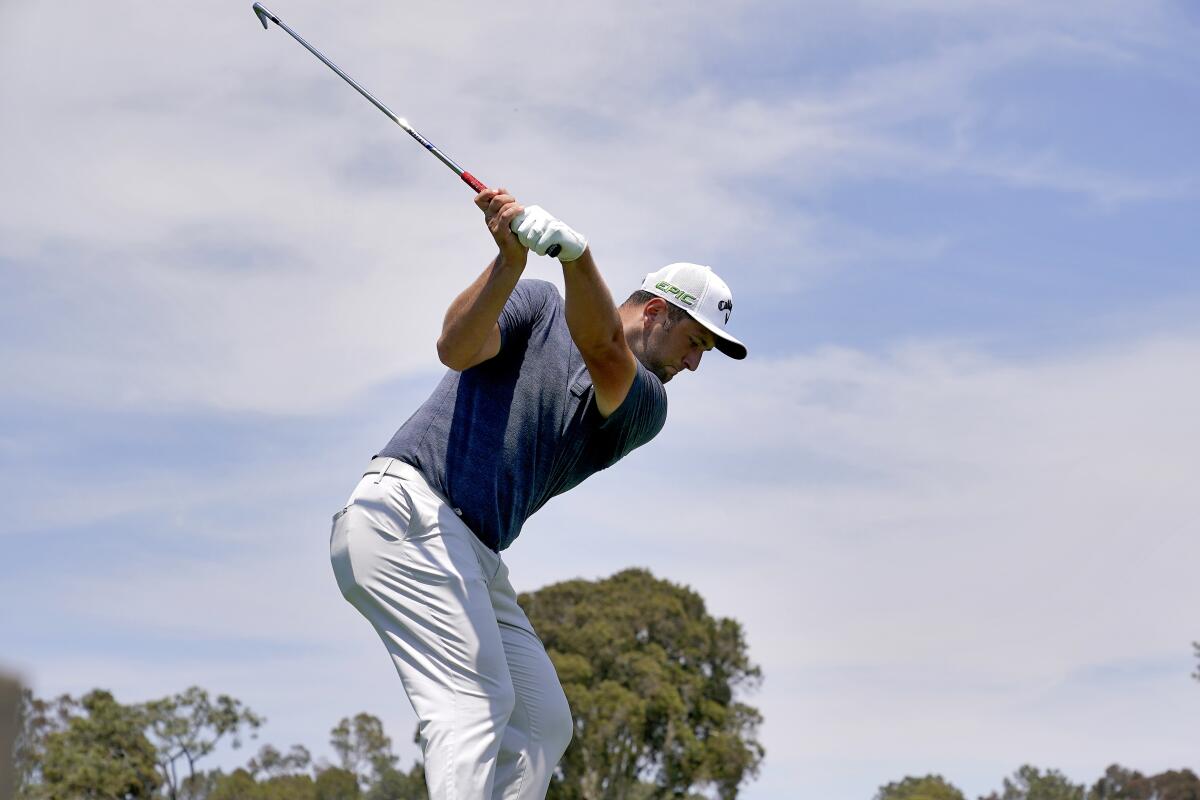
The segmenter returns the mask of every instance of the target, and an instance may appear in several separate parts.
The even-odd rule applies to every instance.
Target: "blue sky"
[[[752,351],[744,364],[708,355],[701,370],[671,383],[671,417],[663,437],[539,512],[506,555],[519,590],[638,565],[699,590],[714,612],[742,620],[766,681],[751,700],[763,710],[767,761],[745,797],[852,800],[905,775],[939,772],[976,797],[1026,761],[1091,782],[1114,760],[1144,771],[1196,767],[1194,725],[1200,702],[1189,642],[1199,638],[1198,531],[1200,274],[1195,243],[1200,181],[1200,15],[1186,3],[903,2],[526,5],[522,11],[454,3],[418,8],[356,3],[352,15],[323,4],[275,2],[272,9],[485,182],[505,185],[584,231],[617,296],[664,263],[684,259],[715,265],[737,296],[731,327]],[[333,723],[362,709],[382,716],[407,761],[412,717],[377,639],[338,595],[327,560],[328,523],[362,466],[438,380],[435,338],[444,306],[490,257],[490,240],[464,186],[279,30],[261,31],[247,4],[8,4],[0,9],[0,497],[7,509],[0,566],[0,659],[46,695],[105,685],[130,702],[198,685],[236,695],[270,719],[263,740],[323,751]],[[554,263],[542,260],[528,274],[560,282]],[[687,500],[664,512],[661,495]]]

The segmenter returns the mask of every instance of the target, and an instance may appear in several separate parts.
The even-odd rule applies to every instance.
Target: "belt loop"
[[[388,458],[387,461],[380,470],[374,483],[379,484],[388,471],[395,460],[394,458]]]

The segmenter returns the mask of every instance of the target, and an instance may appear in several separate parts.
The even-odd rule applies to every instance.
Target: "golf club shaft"
[[[413,128],[403,118],[399,117],[335,64],[260,3],[256,1],[252,7],[264,29],[268,28],[267,20],[273,22],[286,32],[350,85],[377,108],[398,125],[460,177],[468,185],[478,193],[488,188],[481,182],[451,159]]]

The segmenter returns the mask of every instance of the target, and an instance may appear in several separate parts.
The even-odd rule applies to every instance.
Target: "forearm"
[[[563,265],[566,294],[565,308],[567,325],[575,345],[584,355],[601,353],[624,344],[624,336],[620,318],[611,295],[596,265],[588,247],[579,258]]]
[[[451,369],[461,369],[463,365],[469,363],[485,344],[525,267],[527,254],[511,252],[498,255],[471,285],[456,297],[447,310],[437,348],[440,360]]]

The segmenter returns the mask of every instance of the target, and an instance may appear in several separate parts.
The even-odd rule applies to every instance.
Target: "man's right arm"
[[[447,310],[437,348],[440,361],[450,369],[462,371],[493,357],[499,352],[501,341],[498,319],[526,265],[528,252],[510,228],[512,222],[523,209],[505,189],[488,189],[475,197],[476,205],[484,212],[487,225],[499,248],[499,253],[477,279],[455,298]]]

